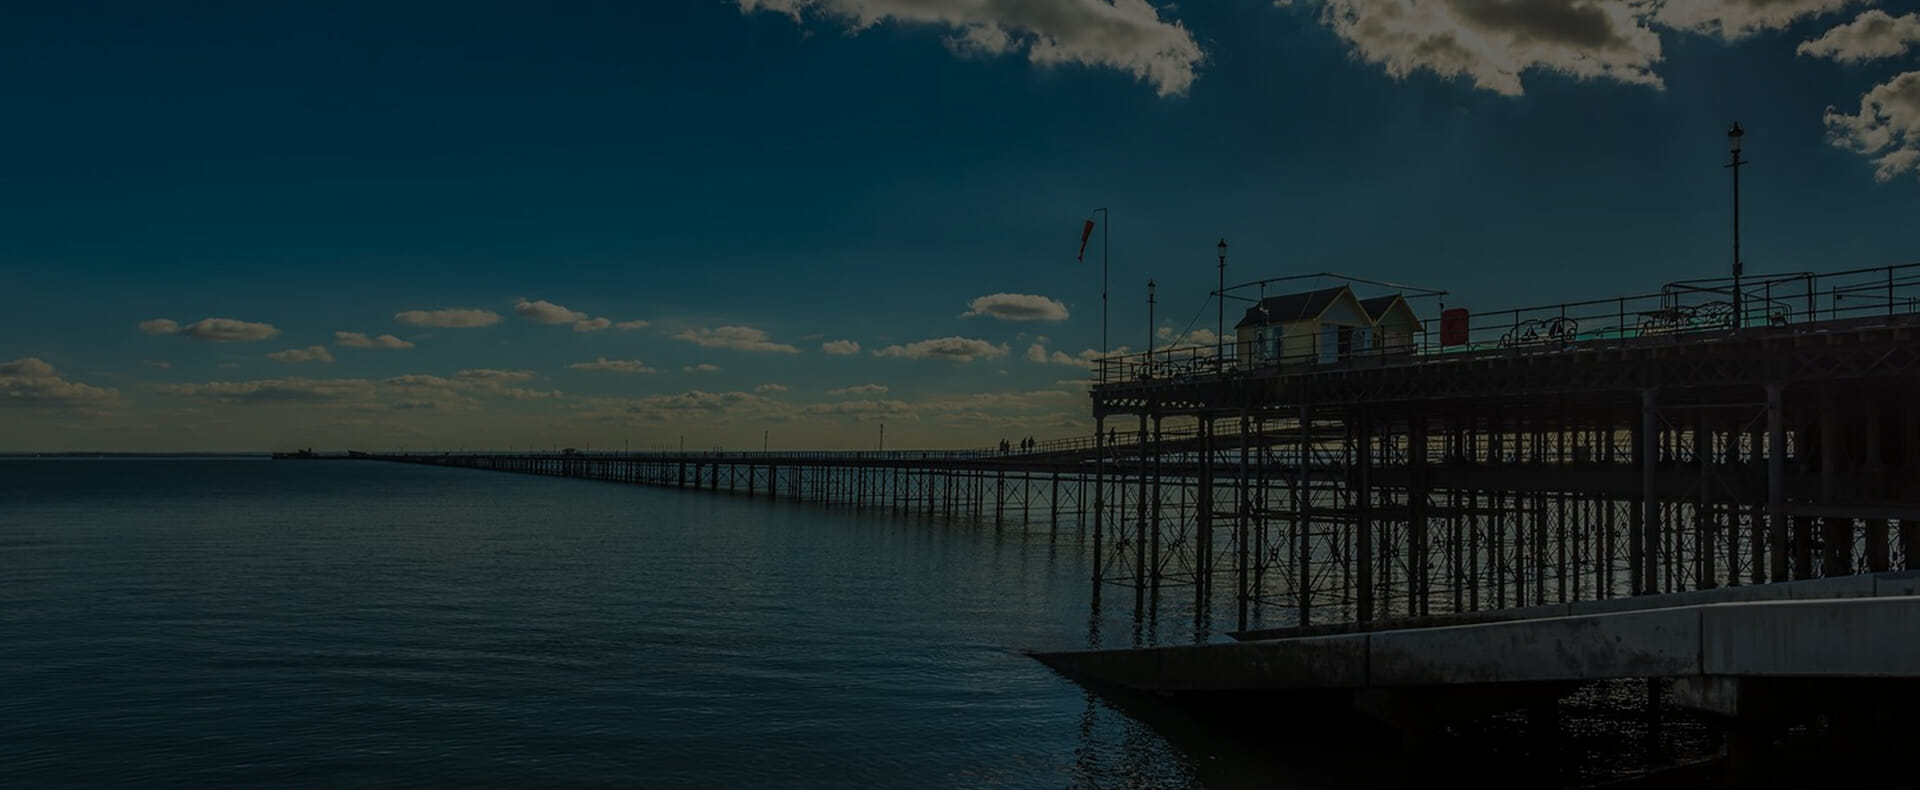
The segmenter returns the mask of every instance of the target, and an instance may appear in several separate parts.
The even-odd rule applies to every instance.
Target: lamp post
[[[1748,162],[1741,160],[1743,129],[1736,121],[1727,133],[1730,149],[1730,161],[1724,168],[1732,170],[1733,244],[1732,277],[1732,294],[1734,326],[1737,330],[1744,325],[1742,307],[1741,282],[1744,267],[1740,257],[1739,168]]]
[[[1147,302],[1149,310],[1149,336],[1146,350],[1149,364],[1151,359],[1155,337],[1155,292],[1156,284],[1151,278],[1147,284],[1148,295]]]
[[[1108,250],[1109,244],[1108,227],[1110,223],[1110,214],[1107,207],[1096,208],[1092,213],[1100,216],[1100,223],[1102,239],[1102,290],[1101,294],[1102,304],[1102,355],[1105,356],[1110,350],[1108,334]]]
[[[1217,245],[1218,254],[1219,288],[1216,294],[1218,309],[1216,336],[1216,371],[1224,369],[1224,274],[1226,263],[1227,242],[1222,238]]]

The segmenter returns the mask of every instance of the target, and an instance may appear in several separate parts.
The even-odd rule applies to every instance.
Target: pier
[[[1041,661],[1086,682],[1160,694],[1338,689],[1340,704],[1399,726],[1432,719],[1433,700],[1380,689],[1543,689],[1549,701],[1572,683],[1624,677],[1671,683],[1690,705],[1737,721],[1782,725],[1788,710],[1838,716],[1836,704],[1807,706],[1834,683],[1876,682],[1903,700],[1920,674],[1920,598],[1913,597],[1920,540],[1920,263],[1871,269],[1673,283],[1654,293],[1483,314],[1444,308],[1397,331],[1377,316],[1402,294],[1365,299],[1329,290],[1267,298],[1268,281],[1221,289],[1222,302],[1250,308],[1214,345],[1181,345],[1095,361],[1090,395],[1093,435],[1039,442],[1031,451],[378,455],[383,460],[578,477],[959,519],[1042,521],[1081,536],[1093,557],[1095,594],[1147,607],[1176,596],[1196,614],[1191,644],[1041,654]],[[1543,696],[1472,693],[1474,699],[1538,705]],[[1334,317],[1349,298],[1373,324]],[[1219,603],[1231,610],[1230,625],[1204,619]]]

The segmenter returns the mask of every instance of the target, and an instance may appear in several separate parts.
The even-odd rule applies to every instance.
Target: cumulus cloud
[[[575,363],[568,366],[573,369],[610,371],[639,374],[657,372],[654,368],[648,366],[639,360],[610,360],[604,357],[599,357],[595,361]]]
[[[455,375],[456,380],[467,382],[500,382],[523,381],[532,379],[536,376],[532,371],[524,370],[478,369],[461,369]]]
[[[1908,172],[1920,170],[1920,71],[1909,71],[1871,89],[1863,96],[1857,113],[1847,114],[1829,106],[1825,118],[1832,144],[1873,157],[1876,180],[1885,182]]]
[[[701,363],[699,364],[684,366],[682,371],[689,372],[715,372],[720,370],[719,366],[708,363]]]
[[[152,335],[178,335],[194,340],[210,342],[242,342],[264,340],[277,335],[280,331],[269,324],[234,319],[209,317],[183,326],[172,320],[163,318],[144,321],[138,324],[139,330]]]
[[[578,332],[590,332],[606,330],[612,328],[612,323],[609,319],[601,317],[575,322],[573,326],[573,331]]]
[[[1210,348],[1216,345],[1218,337],[1214,330],[1203,328],[1191,329],[1177,337],[1172,327],[1163,327],[1156,329],[1156,337],[1161,343],[1156,350],[1195,348]]]
[[[828,395],[869,394],[883,394],[889,392],[889,386],[882,384],[873,383],[828,390]]]
[[[679,422],[694,417],[742,417],[750,415],[782,415],[791,410],[756,394],[744,392],[710,392],[699,390],[691,390],[683,393],[653,395],[624,402],[624,413],[631,418],[652,422]]]
[[[1008,321],[1063,321],[1069,318],[1068,308],[1062,303],[1044,296],[1031,294],[996,293],[979,297],[970,302],[970,310],[961,317],[987,316]]]
[[[914,406],[904,401],[869,399],[810,404],[800,410],[804,415],[852,417],[858,420],[867,420],[880,418],[917,420]]]
[[[1654,19],[1659,25],[1687,31],[1738,38],[1762,31],[1784,28],[1804,18],[1838,11],[1864,0],[1666,0],[1655,5]]]
[[[684,330],[672,336],[676,339],[691,342],[703,347],[728,348],[747,351],[764,352],[798,353],[798,349],[792,345],[772,342],[765,331],[747,326],[723,326],[715,328],[696,328]]]
[[[1028,347],[1025,356],[1028,361],[1038,364],[1053,364],[1089,368],[1093,366],[1094,361],[1105,355],[1097,349],[1086,349],[1073,356],[1061,351],[1050,351],[1037,342]],[[1120,355],[1131,353],[1128,347],[1123,346],[1112,350],[1111,355]]]
[[[360,379],[275,378],[243,381],[218,381],[195,384],[169,385],[160,390],[166,394],[203,399],[230,405],[288,402],[334,402],[372,399],[375,389],[371,381]]]
[[[1920,13],[1910,13],[1896,18],[1878,9],[1870,9],[1861,13],[1854,21],[1834,27],[1818,38],[1801,43],[1797,49],[1798,54],[1828,58],[1845,63],[1856,63],[1901,55],[1920,39]]]
[[[586,321],[589,317],[586,313],[575,311],[544,300],[530,301],[523,298],[516,303],[513,309],[515,314],[532,321],[544,324],[559,324]]]
[[[1664,84],[1656,70],[1663,58],[1659,31],[1668,30],[1734,39],[1762,31],[1781,29],[1804,19],[1839,10],[1863,0],[1303,0],[1276,4],[1319,7],[1321,21],[1351,46],[1356,56],[1401,79],[1423,70],[1449,79],[1464,79],[1476,87],[1512,97],[1523,94],[1522,76],[1529,73],[1554,73],[1578,79],[1603,79],[1658,88]]]
[[[521,388],[500,388],[493,391],[497,395],[512,400],[537,400],[556,399],[564,396],[563,392],[556,390],[537,390]]]
[[[787,392],[791,390],[790,386],[774,383],[760,384],[755,388],[755,392],[760,393]]]
[[[821,350],[825,353],[831,355],[856,355],[862,348],[858,342],[851,340],[835,340],[822,343]]]
[[[118,399],[118,391],[72,381],[61,377],[53,366],[36,357],[27,357],[0,363],[0,409],[11,406],[38,409],[67,410],[101,406]]]
[[[1477,87],[1511,97],[1523,94],[1521,75],[1529,71],[1551,72],[1582,79],[1602,78],[1657,87],[1663,83],[1653,70],[1662,57],[1659,37],[1645,19],[1646,3],[1588,0],[1324,0],[1321,20],[1351,46],[1360,59],[1383,67],[1393,77],[1404,78],[1421,71],[1468,80]]]
[[[488,326],[499,323],[502,319],[500,315],[490,310],[469,308],[447,308],[435,310],[409,310],[398,313],[393,317],[400,323],[418,326],[444,328],[475,328]]]
[[[469,383],[434,375],[424,374],[408,374],[382,379],[381,384],[395,387],[440,389],[449,390],[460,389],[468,387]]]
[[[335,359],[324,346],[314,345],[309,347],[284,350],[267,354],[267,358],[277,361],[288,362],[331,362]]]
[[[736,0],[743,12],[768,11],[787,14],[798,22],[808,15],[830,18],[857,32],[885,23],[931,27],[947,31],[946,45],[955,53],[985,56],[1024,54],[1031,63],[1043,66],[1068,64],[1119,70],[1151,84],[1162,97],[1186,92],[1204,55],[1197,41],[1179,22],[1162,19],[1160,9],[1145,0]]]
[[[632,320],[618,322],[613,325],[615,329],[624,330],[635,330],[647,328],[652,324],[649,321],[636,319]]]
[[[996,346],[988,341],[954,336],[919,341],[903,345],[892,345],[872,352],[874,356],[919,359],[939,358],[960,362],[971,362],[978,359],[996,358],[1009,352],[1005,344]]]
[[[370,337],[365,333],[338,331],[334,335],[334,344],[345,347],[367,348],[401,349],[414,348],[415,344],[397,337],[391,334],[383,334],[376,337]]]
[[[0,376],[12,376],[26,378],[41,378],[54,376],[56,372],[53,366],[35,357],[27,357],[0,364]]]
[[[450,377],[427,374],[409,374],[382,379],[378,384],[406,398],[417,400],[431,400],[442,406],[454,405],[477,406],[479,402],[468,395],[473,394],[491,395],[512,400],[559,398],[563,394],[556,391],[541,391],[511,387],[510,384],[527,381],[537,377],[535,372],[524,370],[482,369],[462,369]]]

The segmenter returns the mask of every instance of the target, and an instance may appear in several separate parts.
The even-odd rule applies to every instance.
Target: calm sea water
[[[1111,709],[1019,652],[1085,646],[1091,629],[1128,630],[1127,612],[1093,613],[1084,551],[1073,538],[1030,529],[932,522],[645,487],[374,463],[243,460],[0,461],[0,786],[55,787],[137,783],[146,786],[1133,787],[1346,786],[1358,768],[1202,735],[1180,738],[1177,723],[1148,728]]]

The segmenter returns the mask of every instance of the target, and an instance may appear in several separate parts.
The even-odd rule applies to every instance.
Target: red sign
[[[1443,348],[1464,345],[1468,344],[1469,330],[1469,312],[1464,308],[1452,308],[1443,311],[1441,315],[1440,343]]]

